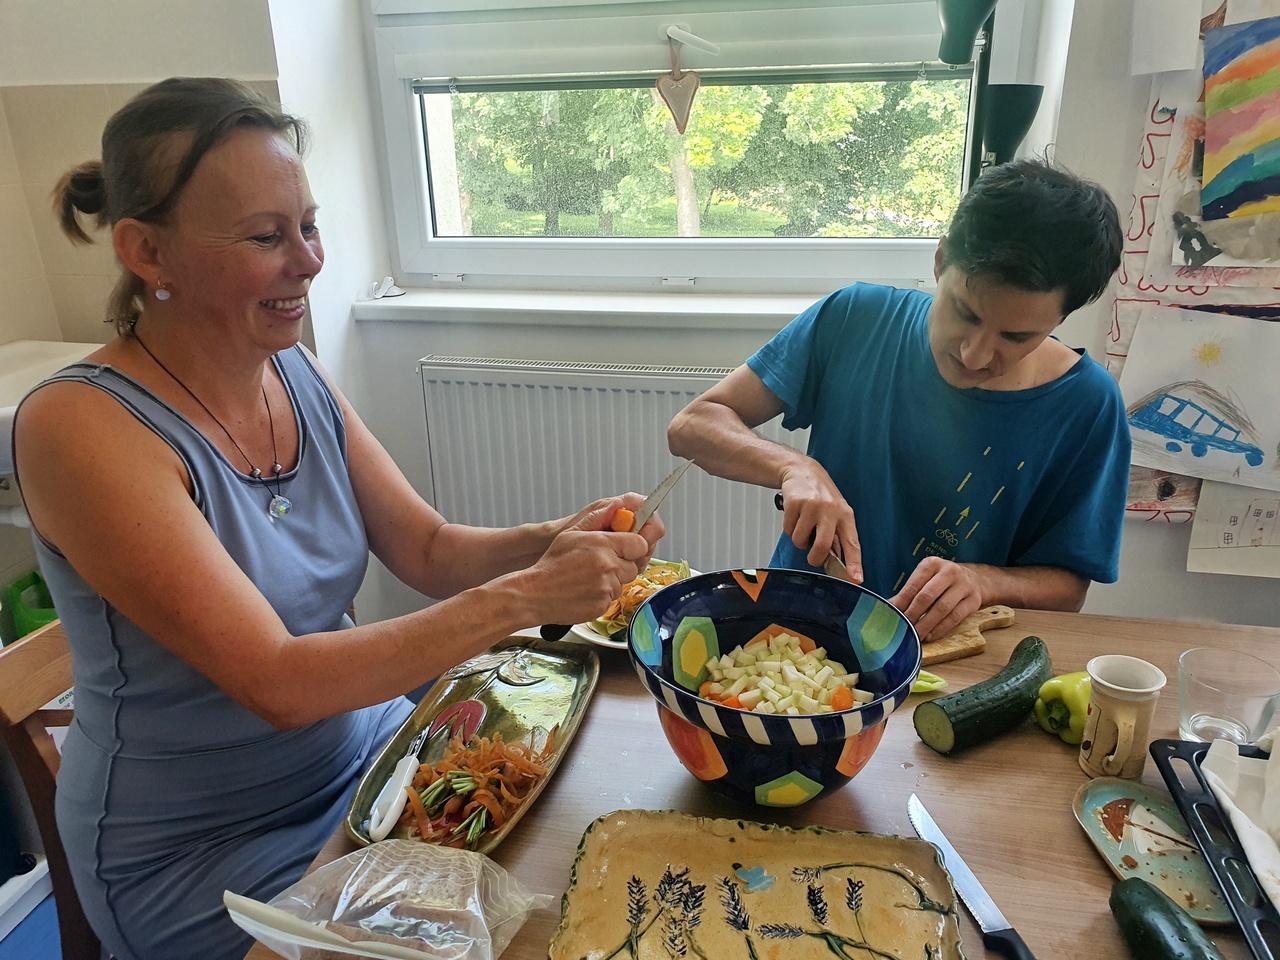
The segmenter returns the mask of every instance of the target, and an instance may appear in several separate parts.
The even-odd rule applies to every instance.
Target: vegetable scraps
[[[458,737],[451,740],[442,759],[434,764],[422,764],[411,785],[406,787],[408,803],[397,826],[416,833],[424,842],[476,850],[487,831],[500,828],[524,802],[536,784],[547,775],[547,761],[553,756],[557,729],[552,730],[540,751],[523,742],[505,743],[500,732],[491,738],[480,737],[465,745]]]
[[[1091,680],[1086,670],[1059,675],[1048,680],[1040,687],[1034,709],[1037,722],[1048,733],[1055,734],[1066,743],[1076,745],[1081,743],[1091,700]]]
[[[686,560],[677,563],[653,559],[641,575],[624,586],[621,596],[612,603],[601,618],[591,622],[590,626],[598,633],[610,637],[626,629],[634,613],[647,598],[663,587],[689,577],[690,569]]]
[[[712,658],[706,665],[711,678],[699,687],[699,696],[733,708],[767,714],[808,715],[846,710],[875,699],[875,694],[857,688],[858,673],[847,673],[843,664],[827,658],[825,650],[806,637],[770,630],[719,658]]]
[[[928,671],[920,670],[911,688],[911,693],[929,693],[945,688],[948,684],[947,679]]]

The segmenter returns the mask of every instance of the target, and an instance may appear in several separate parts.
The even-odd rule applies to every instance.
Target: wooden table
[[[1077,763],[1077,750],[1044,733],[1030,721],[1021,729],[953,757],[938,756],[917,738],[910,719],[916,696],[890,718],[884,739],[870,762],[846,787],[809,804],[789,810],[739,806],[718,797],[680,765],[662,735],[652,698],[637,681],[625,653],[601,648],[602,674],[589,711],[560,767],[538,801],[495,852],[494,858],[533,891],[558,895],[566,889],[578,841],[593,818],[621,808],[674,809],[689,813],[915,836],[906,814],[907,795],[917,793],[1004,913],[1040,960],[1129,960],[1107,904],[1114,878],[1073,816],[1072,798],[1086,778]],[[1169,677],[1151,729],[1152,738],[1177,737],[1176,661],[1181,651],[1194,646],[1231,646],[1280,665],[1280,629],[1120,618],[1020,610],[1013,627],[989,632],[986,653],[930,668],[950,681],[948,693],[990,676],[1005,664],[1014,645],[1028,633],[1042,637],[1050,647],[1055,673],[1080,670],[1093,655],[1122,652],[1152,661]],[[555,908],[534,912],[503,955],[504,960],[546,960],[548,943],[559,922],[558,900]],[[1235,925],[1208,929],[1227,960],[1246,960],[1251,954]],[[962,937],[967,958],[990,957],[968,912],[962,909]],[[322,864],[355,848],[340,831],[315,860]],[[1163,780],[1149,759],[1143,781],[1163,789]],[[277,955],[258,944],[245,960],[269,960]]]

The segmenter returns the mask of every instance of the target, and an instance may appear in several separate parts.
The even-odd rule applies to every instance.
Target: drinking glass
[[[1217,739],[1225,739],[1242,744],[1255,742],[1272,724],[1277,705],[1280,701],[1280,670],[1253,655],[1222,647],[1189,649],[1179,657],[1178,674],[1179,698],[1179,734],[1182,739],[1208,742]]]

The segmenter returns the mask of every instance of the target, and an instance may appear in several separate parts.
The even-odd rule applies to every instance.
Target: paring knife
[[[668,475],[647,497],[635,513],[631,529],[636,532],[643,527],[692,464],[693,460],[686,460]],[[539,632],[544,641],[559,641],[571,629],[571,625],[547,624],[540,627]]]
[[[995,904],[980,882],[945,836],[917,796],[912,792],[907,804],[909,818],[917,834],[923,839],[935,845],[941,851],[946,868],[951,875],[958,893],[982,930],[984,943],[990,948],[1016,960],[1035,960],[1034,955]]]

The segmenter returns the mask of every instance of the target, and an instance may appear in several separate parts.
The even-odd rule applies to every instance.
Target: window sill
[[[730,295],[685,293],[645,294],[525,291],[409,289],[403,296],[355,301],[352,314],[357,321],[520,324],[547,326],[592,327],[642,323],[648,329],[682,329],[694,324],[703,329],[777,330],[817,300],[818,295]]]

